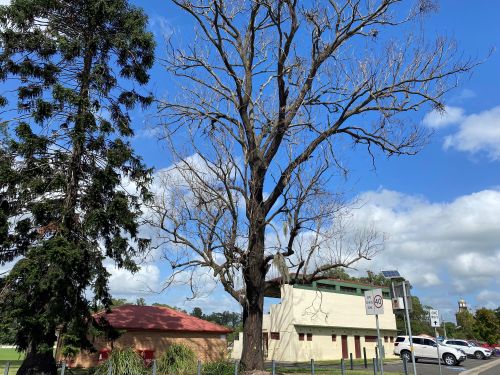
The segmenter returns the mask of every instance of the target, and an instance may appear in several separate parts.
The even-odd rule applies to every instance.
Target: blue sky
[[[500,54],[494,50],[500,45],[500,26],[496,19],[500,13],[500,3],[487,0],[441,0],[439,11],[426,19],[424,25],[427,36],[442,35],[453,38],[464,55],[486,60],[461,82],[447,97],[448,112],[442,116],[425,109],[415,114],[413,120],[435,131],[428,145],[418,155],[388,158],[378,155],[375,171],[367,154],[363,151],[349,155],[351,175],[347,183],[352,192],[366,202],[356,215],[362,220],[372,220],[381,231],[388,234],[386,249],[372,261],[359,264],[355,273],[364,273],[368,268],[377,271],[394,268],[400,269],[414,285],[413,292],[425,302],[441,310],[446,319],[453,319],[458,299],[464,296],[472,308],[500,306],[500,284],[497,276],[500,263],[500,143]],[[136,4],[144,7],[151,19],[151,28],[158,40],[158,54],[162,56],[164,49],[163,35],[184,38],[194,28],[191,20],[182,15],[166,1],[154,0],[142,1],[136,0]],[[238,306],[216,286],[210,284],[211,292],[194,301],[185,301],[186,289],[181,287],[172,288],[161,294],[145,295],[148,302],[161,301],[191,310],[194,305],[207,311],[225,309],[238,310]],[[155,261],[134,277],[116,271],[112,285],[116,292],[133,299],[142,285],[148,284],[157,288],[170,271],[163,262]],[[167,167],[172,159],[151,132],[139,129],[134,144],[147,163],[157,168]],[[156,95],[165,95],[173,88],[158,65],[152,72],[152,88]],[[137,114],[138,123],[154,124],[154,119],[142,114]]]
[[[458,87],[447,96],[448,113],[442,116],[423,110],[415,115],[414,120],[432,129],[434,133],[428,145],[417,155],[389,158],[379,155],[374,169],[366,152],[358,152],[350,156],[351,175],[347,183],[350,189],[366,201],[358,216],[370,219],[377,223],[377,228],[388,234],[386,249],[371,262],[359,264],[355,273],[362,273],[369,269],[377,271],[387,268],[399,268],[414,284],[413,292],[425,302],[441,309],[446,319],[453,319],[457,300],[464,296],[472,307],[500,305],[500,287],[497,269],[500,264],[500,214],[500,176],[498,172],[500,160],[500,113],[494,109],[500,105],[500,55],[495,51],[488,57],[490,51],[498,47],[500,40],[500,27],[496,18],[500,11],[500,3],[488,1],[449,0],[440,2],[440,10],[426,19],[424,25],[427,36],[438,34],[454,38],[464,55],[486,60],[469,75],[460,81]],[[151,19],[151,28],[158,40],[158,55],[164,54],[164,34],[181,38],[193,28],[192,22],[167,2],[158,0],[139,1],[135,4],[144,7]],[[225,309],[239,310],[237,306],[220,288],[210,284],[209,293],[194,301],[186,301],[187,290],[182,287],[170,287],[165,293],[145,295],[147,302],[159,301],[176,305],[189,310],[198,305],[207,311]],[[159,260],[148,265],[137,275],[131,276],[119,271],[113,271],[112,286],[115,292],[132,299],[136,297],[146,284],[157,289],[170,270]],[[170,166],[171,159],[166,150],[150,131],[140,128],[144,124],[151,126],[155,121],[150,115],[137,113],[138,133],[133,143],[147,163],[159,169]],[[159,64],[152,72],[152,89],[158,96],[167,95],[174,85],[165,80],[163,69]]]
[[[446,96],[447,114],[439,115],[424,108],[413,116],[414,121],[434,131],[429,143],[418,155],[388,158],[378,154],[375,170],[366,152],[362,150],[349,156],[350,177],[346,184],[352,193],[364,202],[354,217],[362,222],[370,221],[388,236],[385,250],[370,262],[360,263],[354,273],[363,274],[366,270],[399,269],[414,285],[413,293],[429,304],[442,311],[447,320],[453,319],[458,299],[463,296],[472,307],[500,306],[500,279],[497,275],[500,261],[500,53],[494,50],[500,46],[500,2],[488,0],[442,0],[438,11],[427,18],[423,25],[427,36],[442,35],[453,38],[464,55],[486,60],[474,72],[461,80],[457,88]],[[206,293],[198,300],[186,301],[187,289],[180,286],[170,288],[160,294],[144,292],[147,287],[158,291],[170,271],[165,262],[156,259],[146,264],[136,276],[110,267],[112,274],[111,287],[115,295],[133,300],[138,297],[145,297],[148,302],[163,302],[189,310],[198,305],[205,311],[239,310],[238,305],[205,275],[199,276],[207,285]],[[165,45],[164,37],[172,35],[177,41],[188,40],[194,27],[193,22],[165,0],[133,0],[135,4],[144,8],[150,19],[150,27],[158,42],[158,57],[163,57]],[[150,128],[155,124],[154,109],[146,113],[134,112],[137,133],[132,142],[147,164],[157,169],[169,167],[172,158]],[[152,71],[150,90],[160,97],[170,94],[175,88],[159,62]]]

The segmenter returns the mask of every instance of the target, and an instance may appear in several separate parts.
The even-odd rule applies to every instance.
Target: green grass
[[[3,374],[4,369],[7,363],[10,362],[9,375],[15,375],[22,362],[24,358],[24,354],[18,352],[12,348],[0,348],[0,374]]]
[[[25,354],[17,352],[14,348],[0,348],[0,361],[16,361],[23,360]]]
[[[310,375],[310,369],[302,368],[276,368],[276,374],[292,374],[297,375],[299,374]],[[315,369],[315,373],[322,374],[341,375],[341,369],[322,368],[318,368],[320,369]],[[360,369],[352,370],[346,369],[346,375],[373,375],[373,369],[359,370]],[[403,375],[403,372],[389,372],[385,371],[384,374],[387,375]]]

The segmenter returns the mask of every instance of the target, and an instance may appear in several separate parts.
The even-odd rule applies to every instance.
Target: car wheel
[[[484,352],[483,354],[481,351],[477,351],[474,353],[474,357],[479,360],[481,360],[485,358]]]
[[[408,363],[412,361],[412,357],[410,352],[406,350],[404,351],[402,351],[400,355],[402,360],[403,359],[407,361],[405,362],[409,362]]]
[[[450,354],[447,354],[443,355],[443,360],[447,366],[452,366],[456,364],[457,362],[457,361],[454,355]]]

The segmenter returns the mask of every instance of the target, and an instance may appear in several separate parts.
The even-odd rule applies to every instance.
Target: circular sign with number
[[[377,294],[374,298],[374,304],[376,308],[381,308],[383,305],[383,300],[382,296],[378,295]]]

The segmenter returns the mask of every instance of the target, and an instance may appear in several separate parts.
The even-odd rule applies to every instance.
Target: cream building
[[[379,288],[374,286],[338,280],[322,279],[307,285],[282,285],[274,291],[270,291],[267,296],[280,297],[281,303],[271,305],[269,314],[264,314],[263,327],[263,341],[265,360],[273,360],[285,362],[297,362],[308,361],[312,358],[316,360],[332,360],[349,357],[350,352],[356,358],[362,358],[365,347],[368,359],[374,357],[377,337],[375,316],[366,314],[364,298],[364,291]],[[388,288],[382,288],[384,299],[384,314],[379,316],[381,336],[387,358],[393,356],[393,343],[397,334],[395,316],[393,312]],[[238,359],[241,355],[243,338],[240,332],[239,340],[235,340],[231,358]]]

